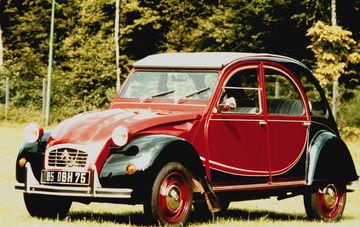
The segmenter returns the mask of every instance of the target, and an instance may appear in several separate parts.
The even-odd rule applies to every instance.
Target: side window
[[[320,95],[320,93],[316,86],[314,81],[309,80],[309,76],[305,73],[301,73],[300,76],[300,81],[305,92],[310,106],[311,114],[311,115],[316,116],[325,117],[327,113],[326,99]]]
[[[265,86],[266,90],[267,110],[269,114],[280,115],[304,115],[304,106],[299,92],[295,85],[294,85],[286,75],[279,71],[271,69],[265,69]]]
[[[223,88],[223,93],[220,102],[220,106],[221,112],[236,113],[251,114],[255,114],[260,113],[261,110],[259,101],[260,93],[260,89],[258,85],[258,68],[252,68],[250,69],[246,69],[239,71],[232,75],[229,80]]]

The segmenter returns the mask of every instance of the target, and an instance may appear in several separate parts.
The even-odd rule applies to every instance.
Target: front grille
[[[53,150],[48,153],[48,166],[51,167],[81,167],[86,167],[87,157],[88,157],[87,153],[79,150],[67,148],[60,148],[62,149],[57,149]]]

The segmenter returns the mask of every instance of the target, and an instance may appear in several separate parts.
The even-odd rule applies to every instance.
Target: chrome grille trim
[[[51,150],[47,152],[47,166],[51,168],[53,167],[60,168],[85,168],[87,163],[88,158],[88,154],[85,152],[77,149],[69,148],[56,148],[58,149]]]

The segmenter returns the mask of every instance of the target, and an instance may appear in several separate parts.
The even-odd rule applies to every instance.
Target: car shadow
[[[308,221],[305,215],[296,215],[287,213],[283,213],[271,211],[263,211],[246,209],[237,209],[233,208],[219,214],[216,214],[211,217],[190,216],[189,222],[193,223],[197,223],[213,221],[219,220],[224,219],[222,220],[237,221],[250,221],[269,220],[274,222],[277,221]]]
[[[145,215],[141,212],[129,212],[117,214],[118,213],[105,213],[83,212],[70,212],[66,218],[65,221],[70,221],[68,222],[77,221],[83,221],[99,223],[110,222],[116,224],[122,224],[140,226],[150,226]]]
[[[231,221],[257,221],[261,220],[280,221],[308,221],[305,215],[296,215],[288,213],[282,213],[271,211],[248,210],[242,209],[230,209],[223,213],[211,216],[199,216],[191,214],[188,221],[188,224],[201,224],[214,222],[221,219]],[[113,213],[105,213],[83,212],[70,212],[65,221],[73,222],[78,221],[85,221],[99,223],[110,222],[116,224],[122,224],[138,226],[150,226],[145,216],[142,212],[128,212],[119,214]]]

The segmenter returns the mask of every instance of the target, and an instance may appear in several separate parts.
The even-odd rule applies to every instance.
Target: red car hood
[[[138,109],[109,109],[109,110],[90,112],[80,114],[64,121],[57,126],[52,133],[52,140],[47,147],[60,144],[75,144],[79,145],[100,144],[103,146],[108,142],[111,137],[112,131],[117,127],[121,125],[127,127],[131,136],[143,130],[159,125],[176,122],[194,120],[201,117],[201,113],[197,112],[169,112]]]

